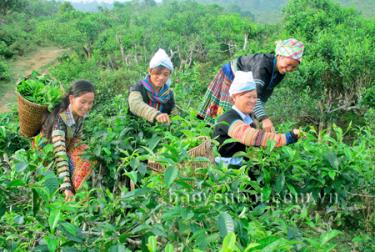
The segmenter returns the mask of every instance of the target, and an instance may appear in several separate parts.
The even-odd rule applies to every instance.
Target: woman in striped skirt
[[[265,111],[265,104],[273,92],[273,90],[282,80],[287,72],[291,72],[297,69],[302,59],[304,44],[296,39],[288,39],[283,41],[278,41],[276,47],[275,54],[255,54],[247,56],[242,56],[224,65],[210,84],[208,88],[198,114],[198,118],[206,120],[213,124],[219,116],[230,109],[233,105],[233,101],[229,94],[229,89],[232,83],[236,71],[252,72],[257,86],[257,100],[254,112],[256,119],[262,123],[262,129],[268,132],[274,131],[272,122]]]
[[[60,189],[65,195],[65,200],[70,201],[77,190],[81,187],[83,183],[92,172],[92,163],[88,160],[84,159],[82,155],[89,146],[81,143],[84,120],[93,105],[95,93],[94,87],[89,81],[81,80],[74,83],[60,102],[49,115],[44,123],[39,137],[34,139],[33,144],[33,148],[43,148],[46,142],[54,144],[55,166],[58,176],[61,180]],[[40,142],[35,140],[40,138]]]

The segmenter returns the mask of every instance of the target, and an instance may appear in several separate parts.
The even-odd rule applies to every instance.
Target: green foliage
[[[364,93],[363,98],[362,96],[361,104],[373,108],[375,107],[375,85],[371,85]]]
[[[260,2],[259,0],[198,0],[198,2],[208,4],[216,4],[222,6],[226,11],[239,13],[243,16],[247,16],[259,23],[275,24],[279,23],[282,19],[282,11],[285,6],[292,1],[282,0],[269,0]],[[346,7],[350,7],[354,9],[359,12],[363,13],[367,17],[373,17],[375,9],[372,0],[332,0],[336,3]]]
[[[0,12],[2,15],[6,15],[10,10],[16,9],[20,7],[25,4],[25,2],[20,0],[4,0],[6,1],[2,1],[0,5]]]
[[[232,231],[225,236],[222,247],[220,251],[223,252],[229,252],[240,251],[238,247],[235,245],[236,241],[236,236]]]
[[[15,56],[22,55],[30,51],[37,46],[48,41],[42,41],[40,36],[36,32],[37,23],[46,18],[45,16],[53,15],[56,11],[57,3],[53,1],[39,0],[33,0],[29,1],[21,0],[8,0],[1,3],[7,5],[12,8],[10,12],[6,11],[6,15],[2,15],[0,22],[0,57],[11,58]],[[0,12],[2,11],[0,3]]]
[[[6,114],[0,114],[0,157],[4,154],[10,155],[20,148],[25,148],[26,145],[27,147],[27,140],[21,136],[18,132],[19,129],[18,124],[18,119],[14,120],[14,118],[18,118],[17,117],[16,113],[10,113]]]
[[[284,29],[280,34],[280,38],[295,37],[305,42],[305,54],[299,70],[288,75],[283,82],[280,95],[276,94],[270,101],[269,110],[276,116],[275,120],[283,120],[283,118],[289,118],[295,121],[312,123],[320,128],[329,127],[335,122],[344,127],[349,124],[351,114],[363,114],[368,109],[362,101],[362,97],[368,92],[374,81],[374,67],[375,58],[373,52],[375,44],[368,33],[373,30],[371,23],[352,10],[343,8],[329,0],[321,1],[294,0],[289,2],[284,11],[285,18],[283,23]]]
[[[5,58],[9,58],[13,56],[13,52],[9,49],[7,45],[4,41],[0,41],[0,56],[4,57]]]
[[[137,1],[115,4],[114,10],[103,10],[97,13],[83,13],[76,10],[68,3],[61,4],[55,15],[28,22],[25,14],[11,14],[19,18],[18,22],[8,20],[0,29],[0,53],[16,55],[38,41],[50,40],[72,48],[72,53],[60,58],[58,64],[50,69],[50,74],[63,83],[69,83],[76,79],[88,79],[94,83],[97,91],[95,108],[85,122],[85,141],[90,147],[85,156],[96,163],[90,180],[76,195],[73,202],[65,202],[62,194],[58,192],[59,180],[54,173],[52,145],[47,145],[41,150],[29,149],[30,142],[19,135],[15,113],[0,115],[0,250],[73,251],[175,251],[317,251],[374,250],[374,231],[375,227],[373,205],[375,167],[373,163],[375,144],[372,106],[374,71],[373,41],[375,22],[363,20],[357,13],[343,9],[329,1],[296,1],[289,1],[282,27],[260,26],[238,15],[225,13],[221,8],[211,5],[204,6],[190,1],[168,1],[156,5],[151,1]],[[306,53],[299,70],[287,77],[277,89],[267,105],[271,115],[284,123],[278,125],[280,132],[289,131],[293,122],[321,126],[320,122],[330,121],[331,127],[306,127],[306,134],[297,144],[277,149],[272,142],[266,149],[249,148],[244,154],[250,159],[239,169],[216,165],[194,168],[188,150],[198,145],[202,136],[209,136],[212,129],[195,117],[197,108],[209,83],[222,64],[237,56],[249,53],[273,51],[273,40],[294,36],[306,42]],[[146,74],[149,59],[159,46],[167,49],[176,67],[171,77],[180,114],[173,117],[170,125],[151,124],[129,114],[127,106],[127,89]],[[339,128],[334,124],[341,116],[340,106],[346,109],[358,105],[364,120],[360,123],[356,114],[352,126]],[[147,160],[154,160],[166,167],[160,174],[147,169]],[[129,191],[130,180],[135,184],[135,191]],[[35,80],[31,86],[42,87]],[[214,144],[215,155],[218,146]]]
[[[126,93],[129,87],[145,75],[148,61],[158,47],[167,48],[177,69],[171,79],[176,82],[176,89],[191,89],[192,95],[186,104],[199,104],[206,86],[211,80],[221,64],[235,57],[250,53],[274,51],[273,41],[293,36],[305,42],[306,48],[304,59],[298,72],[288,74],[281,86],[280,95],[278,88],[266,108],[276,123],[287,117],[300,124],[311,123],[320,128],[329,127],[334,121],[344,127],[350,122],[352,113],[363,114],[367,108],[363,106],[362,99],[374,80],[375,59],[372,53],[374,46],[370,35],[374,30],[371,22],[365,20],[352,10],[345,9],[328,0],[312,2],[299,0],[289,2],[285,10],[285,18],[282,30],[272,26],[262,27],[234,14],[225,14],[222,9],[210,5],[197,7],[198,3],[169,1],[161,5],[145,7],[141,2],[134,2],[116,6],[113,11],[85,14],[70,8],[61,12],[53,19],[38,23],[38,34],[66,46],[74,47],[75,53],[62,61],[52,72],[57,78],[66,82],[81,78],[89,79],[98,86],[99,94],[98,101],[103,102],[120,92]],[[343,112],[349,114],[341,118]],[[70,32],[66,36],[67,28]]]
[[[223,237],[227,236],[228,234],[233,232],[234,230],[234,222],[231,216],[226,212],[221,212],[218,219],[218,223],[220,234]]]
[[[0,80],[6,80],[10,78],[9,69],[8,65],[4,62],[1,59],[0,61]]]
[[[32,102],[43,105],[48,105],[48,109],[51,111],[56,104],[60,101],[63,95],[63,92],[57,81],[50,80],[48,76],[39,76],[35,71],[31,77],[20,82],[17,86],[17,91],[26,99]]]
[[[95,171],[92,189],[84,188],[76,197],[76,202],[64,203],[62,195],[56,194],[56,178],[40,171],[52,152],[44,154],[32,151],[18,151],[11,160],[11,170],[2,174],[3,182],[5,206],[29,192],[35,195],[10,209],[6,207],[1,221],[2,233],[9,237],[7,242],[0,240],[0,246],[7,248],[13,243],[14,247],[32,246],[29,240],[18,239],[22,235],[31,235],[37,229],[43,239],[37,246],[46,246],[51,249],[62,249],[68,247],[105,249],[122,244],[133,251],[143,246],[152,251],[156,249],[184,248],[190,250],[197,248],[203,251],[220,248],[224,251],[253,251],[268,250],[272,251],[298,249],[303,251],[320,250],[330,250],[337,247],[337,239],[341,233],[332,229],[340,229],[349,225],[360,230],[370,228],[374,223],[364,223],[363,219],[368,217],[361,209],[362,200],[351,194],[373,193],[373,169],[369,170],[374,139],[359,131],[358,138],[351,147],[342,141],[344,133],[337,127],[335,137],[329,137],[322,132],[319,141],[314,131],[309,132],[304,140],[296,145],[279,149],[268,148],[263,150],[250,148],[251,159],[242,169],[231,169],[216,166],[194,169],[188,166],[179,167],[179,161],[188,159],[186,150],[197,145],[196,137],[208,134],[210,129],[203,126],[201,121],[194,119],[194,114],[174,118],[174,123],[167,128],[162,125],[151,125],[128,115],[123,101],[125,96],[118,96],[108,105],[101,104],[91,115],[86,128],[89,136],[90,158],[97,160],[99,166]],[[159,156],[160,161],[170,164],[164,174],[152,173],[145,168],[144,160],[153,156]],[[124,178],[130,176],[136,185],[135,191],[129,192]],[[328,197],[323,198],[318,192],[338,194],[339,200],[330,202]],[[251,200],[251,196],[266,192],[269,187],[271,191],[268,197],[259,197]],[[257,174],[257,180],[250,180],[247,174],[250,169]],[[289,197],[296,193],[299,197],[297,201]],[[17,231],[22,224],[22,233]],[[351,208],[355,204],[358,210]]]
[[[39,0],[5,0],[0,3],[0,13],[3,15],[8,15],[13,12],[23,12],[29,15],[34,16],[44,16],[51,15],[55,12],[57,11],[57,4],[55,1]]]

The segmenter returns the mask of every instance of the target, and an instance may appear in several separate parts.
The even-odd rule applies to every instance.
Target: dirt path
[[[10,107],[16,103],[15,85],[18,79],[29,74],[34,70],[37,70],[41,72],[47,72],[47,68],[53,64],[59,56],[63,54],[67,50],[54,47],[49,47],[45,48],[41,48],[27,56],[17,58],[15,61],[9,62],[11,75],[11,80],[7,81],[0,81],[0,113],[2,113],[10,111]]]

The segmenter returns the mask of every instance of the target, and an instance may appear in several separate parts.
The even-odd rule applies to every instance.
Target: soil
[[[48,73],[48,67],[54,64],[59,56],[61,56],[67,49],[63,49],[54,47],[48,47],[46,48],[41,48],[23,57],[19,57],[13,61],[10,61],[9,63],[11,75],[11,80],[7,81],[0,81],[0,113],[9,112],[14,105],[15,107],[16,101],[15,86],[18,80],[23,77],[29,75],[32,71],[36,70],[42,73]]]

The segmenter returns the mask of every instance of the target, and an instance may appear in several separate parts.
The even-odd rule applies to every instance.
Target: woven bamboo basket
[[[158,173],[162,173],[164,171],[165,167],[161,164],[151,160],[148,160],[147,167],[152,170]]]
[[[199,139],[203,141],[200,145],[189,150],[188,153],[190,157],[204,157],[209,159],[209,161],[188,161],[181,164],[181,166],[183,166],[187,165],[193,168],[202,168],[207,167],[211,164],[215,162],[214,157],[211,139],[207,137],[200,137]],[[148,168],[158,173],[164,172],[165,168],[162,164],[161,164],[151,160],[148,160]]]
[[[42,105],[31,102],[27,100],[20,94],[17,92],[18,110],[19,117],[20,133],[27,137],[33,137],[38,133],[42,126],[43,121],[45,117],[48,113],[48,105]]]
[[[201,144],[196,147],[193,148],[188,151],[189,156],[194,157],[204,157],[208,158],[211,163],[214,163],[214,156],[213,152],[212,143],[211,139],[208,137],[199,137],[200,140],[203,141]],[[201,161],[204,162],[206,161]]]

